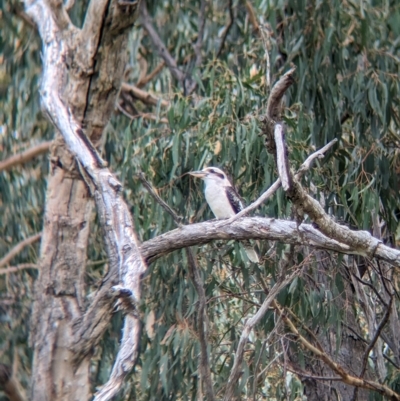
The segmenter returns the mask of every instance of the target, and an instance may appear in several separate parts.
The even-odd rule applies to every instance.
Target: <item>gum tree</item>
[[[6,63],[2,73],[1,184],[2,232],[0,269],[2,294],[2,360],[0,378],[5,396],[11,399],[148,399],[322,399],[399,399],[397,372],[399,366],[397,274],[400,253],[397,249],[397,173],[399,45],[396,41],[400,9],[393,1],[378,5],[331,2],[316,4],[260,2],[175,2],[159,4],[118,1],[63,2],[38,0],[3,4],[2,39]],[[228,221],[212,221],[200,187],[185,174],[206,164],[220,166],[230,173],[250,207]],[[235,240],[255,240],[262,260],[259,265],[249,263]]]

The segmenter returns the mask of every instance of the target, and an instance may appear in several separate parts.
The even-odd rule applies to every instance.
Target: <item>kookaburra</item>
[[[190,175],[200,178],[204,181],[205,185],[204,191],[206,200],[213,213],[217,219],[224,219],[232,217],[244,208],[243,204],[240,197],[232,185],[223,171],[215,167],[207,167],[202,170],[190,172]],[[242,241],[244,248],[249,259],[254,263],[259,263],[259,259],[257,254],[249,241]]]

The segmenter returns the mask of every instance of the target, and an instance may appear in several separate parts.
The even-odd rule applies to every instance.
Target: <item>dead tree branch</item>
[[[308,224],[302,224],[298,226],[296,222],[271,218],[247,217],[238,220],[229,225],[221,225],[221,221],[210,221],[186,225],[158,236],[145,242],[141,246],[142,256],[150,263],[172,251],[195,245],[202,245],[214,240],[238,240],[253,239],[277,241],[288,244],[308,246],[347,254],[368,255],[375,249],[374,256],[387,262],[394,267],[400,267],[400,251],[389,247],[379,241],[376,248],[375,239],[368,233],[364,231],[351,231],[352,235],[359,239],[355,242],[351,240],[341,243],[325,235],[319,230]],[[362,242],[363,246],[358,245]]]
[[[27,238],[16,245],[0,260],[0,267],[1,267],[7,264],[16,256],[21,252],[23,248],[32,244],[37,241],[41,238],[42,233],[39,233]]]
[[[164,60],[172,75],[182,86],[185,94],[189,94],[193,92],[197,84],[192,80],[192,78],[180,70],[175,60],[169,52],[157,32],[153,26],[150,16],[147,9],[146,1],[144,0],[140,4],[140,8],[141,24],[148,34],[152,42],[156,49],[159,56]]]
[[[346,371],[343,367],[331,359],[326,352],[323,351],[311,344],[298,330],[293,322],[289,318],[284,307],[283,309],[275,300],[273,306],[282,318],[290,330],[297,338],[304,347],[324,362],[337,374],[341,377],[343,382],[350,385],[374,391],[376,391],[392,400],[400,400],[400,395],[388,387],[377,382],[353,376]]]
[[[104,300],[114,300],[112,296],[105,296],[114,288],[116,294],[136,300],[140,299],[140,276],[147,268],[140,254],[138,241],[129,209],[122,197],[122,185],[110,171],[82,130],[80,124],[62,98],[59,89],[67,68],[66,64],[71,50],[63,38],[59,22],[54,17],[54,10],[50,10],[47,3],[39,1],[33,2],[27,1],[26,10],[37,24],[43,43],[43,77],[41,85],[41,99],[43,107],[52,123],[62,135],[71,152],[79,162],[86,181],[94,196],[105,236],[106,248],[110,263],[110,269],[97,298],[98,304],[92,304],[84,318],[76,322],[75,349],[77,359],[82,358],[82,353],[88,349],[88,340],[92,347],[98,342],[107,326],[113,309],[113,304]],[[136,360],[139,342],[140,324],[134,310],[128,309],[120,349],[109,380],[96,396],[95,400],[106,400],[118,392],[125,377],[131,370]],[[86,23],[93,39],[88,49],[91,54],[96,54],[101,27],[100,21],[90,23],[91,14],[95,17],[98,11],[102,16],[108,1],[102,2],[102,8],[97,2],[91,1]],[[116,1],[113,8],[113,18],[112,25],[122,30],[134,20],[137,2],[129,6],[123,6],[123,11]],[[96,334],[89,338],[85,337],[85,333]]]
[[[234,362],[228,381],[224,399],[226,401],[234,399],[235,390],[238,384],[238,380],[240,376],[241,372],[244,353],[248,338],[255,325],[259,322],[268,310],[279,293],[283,288],[291,282],[294,278],[300,274],[301,269],[297,269],[293,273],[286,277],[281,277],[274,285],[269,292],[261,307],[254,316],[248,319],[243,329],[235,356]]]
[[[15,266],[11,266],[3,269],[0,269],[0,275],[6,274],[15,273],[22,270],[27,269],[39,269],[39,267],[37,264],[29,263],[24,263]]]
[[[49,149],[52,142],[48,141],[49,142],[44,142],[34,146],[21,153],[12,156],[0,162],[0,172],[11,168],[17,165],[23,164],[44,153],[48,152]]]
[[[319,203],[307,193],[298,180],[297,180],[290,171],[289,185],[286,191],[287,195],[292,202],[298,215],[301,216],[308,213],[309,218],[314,221],[320,231],[328,237],[355,248],[360,248],[365,246],[366,242],[368,243],[368,257],[373,257],[379,245],[380,240],[373,237],[367,232],[361,231],[352,231],[348,227],[339,225],[330,218]],[[280,125],[279,121],[281,117],[281,108],[282,98],[286,90],[293,82],[292,75],[295,69],[291,69],[281,77],[272,89],[267,105],[266,116],[263,132],[266,136],[266,144],[268,151],[272,151],[276,155],[277,150],[273,134],[277,125]]]
[[[362,368],[359,376],[362,378],[364,376],[367,366],[369,355],[372,349],[374,348],[377,341],[384,327],[388,321],[392,310],[393,298],[395,297],[391,296],[390,301],[388,305],[386,305],[386,310],[384,315],[376,330],[376,331],[369,344],[368,345],[367,349],[365,351],[362,364]]]

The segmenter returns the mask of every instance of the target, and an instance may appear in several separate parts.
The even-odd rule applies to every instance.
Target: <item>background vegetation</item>
[[[188,96],[182,83],[177,81],[157,53],[151,39],[139,22],[130,35],[125,82],[138,86],[156,68],[160,72],[141,88],[169,104],[148,105],[135,99],[120,99],[101,146],[105,158],[122,181],[141,241],[175,228],[173,220],[150,196],[136,175],[142,171],[164,200],[188,223],[214,218],[205,204],[201,184],[185,174],[206,165],[219,166],[229,173],[247,203],[255,199],[277,179],[275,164],[260,135],[259,118],[264,112],[271,85],[292,65],[296,66],[296,81],[286,95],[284,112],[292,167],[297,169],[307,156],[334,138],[340,140],[333,150],[306,175],[304,181],[311,194],[341,223],[372,232],[395,247],[399,238],[398,199],[400,124],[400,4],[395,1],[222,1],[206,2],[201,61],[195,58],[194,44],[198,41],[200,2],[167,0],[147,5],[155,28],[182,72],[193,78],[198,87]],[[153,263],[144,279],[140,312],[143,323],[140,356],[134,371],[117,399],[160,400],[190,400],[199,398],[198,366],[199,344],[196,329],[196,292],[189,278],[185,251],[178,251]],[[306,267],[305,273],[284,289],[277,300],[297,317],[299,329],[309,328],[318,334],[334,333],[333,355],[340,355],[343,337],[348,335],[349,313],[353,316],[359,341],[369,342],[371,317],[366,314],[366,305],[374,311],[376,328],[386,310],[377,293],[384,292],[375,262],[297,248],[290,254],[293,262]],[[253,315],[266,296],[264,289],[275,282],[279,264],[289,250],[283,243],[257,243],[264,261],[258,266],[249,263],[237,242],[214,242],[194,249],[205,287],[210,328],[209,349],[215,394],[221,397],[232,367],[234,354],[246,319]],[[40,112],[39,91],[41,69],[40,38],[18,2],[0,0],[0,160],[7,158],[53,138],[53,128]],[[307,399],[307,381],[295,371],[309,371],[309,358],[279,322],[276,312],[271,309],[250,337],[239,385],[242,399]],[[12,367],[23,387],[29,387],[32,351],[28,345],[29,321],[39,254],[38,242],[22,249],[0,272],[0,360]],[[0,172],[0,257],[7,254],[15,245],[42,230],[49,160],[46,153]],[[93,390],[107,380],[117,351],[123,316],[117,312],[92,361]],[[385,328],[381,347],[386,357],[384,369],[377,368],[373,356],[369,359],[370,376],[398,390],[400,356],[391,331]],[[101,232],[94,217],[86,273],[88,296],[94,291],[108,267]],[[291,220],[291,205],[281,189],[255,214]],[[77,1],[69,14],[78,27],[82,22],[86,1]],[[365,273],[362,297],[354,287],[351,276],[355,274],[350,265]],[[369,399],[381,399],[378,393],[370,392]],[[392,318],[397,320],[398,296]],[[394,273],[393,284],[397,289],[398,277]]]

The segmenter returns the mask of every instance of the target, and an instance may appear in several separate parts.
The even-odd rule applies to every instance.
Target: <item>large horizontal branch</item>
[[[51,140],[47,142],[44,142],[34,146],[18,154],[12,156],[0,162],[0,172],[11,168],[17,165],[23,164],[40,155],[44,153],[48,152],[51,144]]]
[[[228,225],[221,225],[221,221],[217,220],[188,225],[168,232],[142,243],[141,248],[142,256],[150,263],[163,256],[173,251],[195,245],[205,244],[213,240],[233,240],[255,239],[277,241],[289,244],[301,245],[348,254],[355,254],[365,256],[371,255],[371,242],[373,245],[376,241],[375,256],[395,266],[400,268],[400,252],[381,243],[366,231],[353,231],[342,225],[343,230],[351,231],[351,236],[348,236],[349,241],[341,243],[324,235],[321,231],[309,224],[302,224],[298,226],[296,222],[271,218],[252,217],[239,219]],[[352,237],[358,238],[355,244],[351,241]]]

